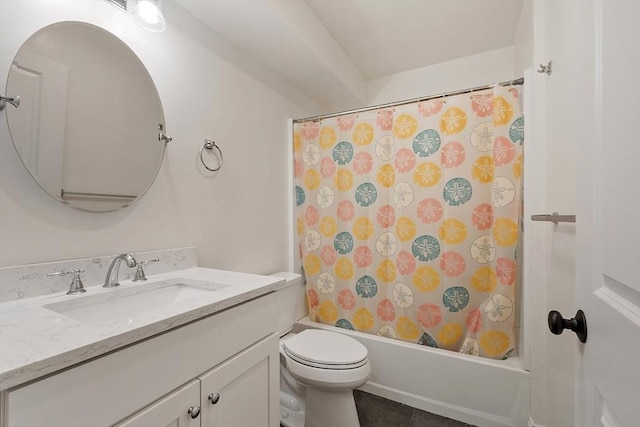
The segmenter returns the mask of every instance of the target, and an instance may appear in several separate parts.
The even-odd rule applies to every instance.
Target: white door
[[[593,31],[595,36],[593,105],[576,106],[588,109],[584,125],[593,129],[593,137],[581,144],[577,154],[576,305],[586,315],[588,338],[580,353],[576,386],[576,426],[640,427],[640,129],[640,0],[599,0],[592,2],[594,20]],[[592,122],[587,119],[591,116],[596,119]]]
[[[62,185],[64,148],[66,124],[66,104],[68,67],[63,64],[33,53],[24,51],[20,53],[20,62],[13,62],[7,86],[7,92],[21,97],[20,108],[14,109],[13,107],[6,109],[11,135],[17,150],[25,166],[47,192],[55,196],[60,196]]]

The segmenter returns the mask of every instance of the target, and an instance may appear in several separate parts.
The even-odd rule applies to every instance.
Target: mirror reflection
[[[161,104],[155,85],[143,64],[130,48],[112,34],[96,26],[78,22],[63,22],[48,26],[31,36],[19,50],[13,62],[8,76],[6,93],[20,96],[21,102],[19,108],[6,108],[9,130],[20,159],[38,184],[54,198],[71,207],[92,212],[110,212],[129,205],[148,190],[158,173],[166,144],[158,139],[159,126],[165,123]]]

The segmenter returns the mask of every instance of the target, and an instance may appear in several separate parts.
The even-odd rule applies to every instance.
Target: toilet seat
[[[315,329],[307,329],[287,340],[282,345],[283,352],[296,362],[315,368],[333,370],[343,370],[356,369],[365,365],[368,361],[366,347],[354,339],[338,333]]]

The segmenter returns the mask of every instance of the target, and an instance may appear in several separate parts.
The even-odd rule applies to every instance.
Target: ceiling
[[[366,81],[512,45],[522,5],[524,0],[176,0],[179,4],[238,48],[287,80],[290,84],[329,111],[360,106],[365,102]]]

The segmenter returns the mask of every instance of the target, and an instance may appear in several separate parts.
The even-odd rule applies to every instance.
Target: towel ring
[[[213,140],[205,139],[202,147],[200,151],[200,158],[202,163],[207,170],[214,172],[219,171],[223,164],[223,155],[221,150]],[[204,149],[211,150],[216,147],[218,154],[215,156],[219,159],[219,164],[217,168],[210,168],[205,162],[203,156]]]

